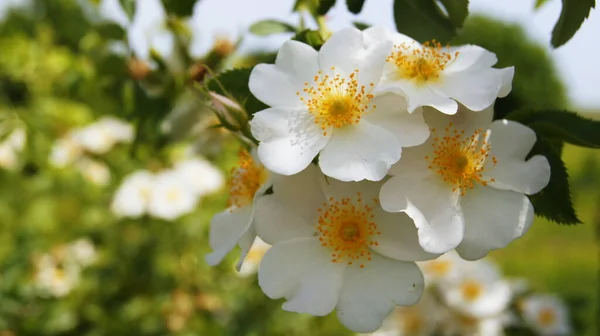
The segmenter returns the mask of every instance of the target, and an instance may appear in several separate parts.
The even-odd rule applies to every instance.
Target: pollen
[[[538,316],[538,320],[540,325],[546,327],[553,325],[556,322],[557,318],[556,314],[554,310],[549,308],[544,308],[539,312]]]
[[[306,106],[315,119],[315,123],[319,125],[325,135],[330,128],[340,128],[347,125],[359,123],[363,115],[369,110],[376,107],[367,103],[375,96],[370,93],[375,85],[371,83],[367,86],[358,84],[357,78],[359,74],[359,70],[354,70],[349,76],[345,77],[339,74],[335,74],[335,67],[332,67],[333,75],[324,74],[320,71],[313,79],[313,83],[306,82],[302,93],[296,92],[300,99]]]
[[[240,151],[238,165],[232,169],[230,181],[228,181],[229,191],[229,195],[228,206],[242,207],[251,203],[256,193],[265,182],[268,176],[267,170],[259,163],[254,161],[251,155],[246,151]]]
[[[320,217],[318,221],[317,231],[321,245],[331,250],[331,261],[334,263],[347,263],[347,265],[357,265],[361,268],[365,268],[365,263],[371,260],[371,253],[369,247],[377,246],[378,243],[375,238],[380,234],[374,221],[373,208],[362,199],[360,192],[353,198],[344,198],[338,199],[332,198],[319,209]]]
[[[451,53],[448,47],[443,48],[441,43],[434,41],[424,43],[421,48],[414,48],[404,43],[399,45],[395,45],[391,55],[387,57],[387,62],[395,65],[397,69],[397,74],[400,78],[412,80],[418,84],[422,84],[439,80],[440,74],[444,71],[446,67],[454,61],[458,55],[459,52]]]
[[[462,196],[466,195],[467,190],[472,189],[478,184],[485,186],[489,183],[496,181],[493,179],[486,180],[483,176],[487,160],[491,159],[494,166],[498,160],[493,156],[490,157],[491,146],[487,139],[487,133],[480,129],[475,130],[472,135],[466,135],[464,130],[460,131],[454,128],[451,122],[445,129],[445,134],[441,137],[434,128],[432,131],[433,137],[433,155],[424,157],[429,163],[428,168],[441,176],[443,180],[453,186],[453,191],[459,191]]]
[[[482,295],[483,291],[483,287],[479,282],[471,280],[467,280],[462,284],[461,289],[462,294],[466,301],[471,301],[471,302],[476,300]]]

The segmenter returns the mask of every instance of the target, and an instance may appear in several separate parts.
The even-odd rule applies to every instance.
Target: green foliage
[[[311,30],[307,29],[302,31],[295,35],[292,39],[298,41],[305,43],[313,47],[314,49],[319,50],[320,48],[324,43],[323,37],[321,35],[318,31]]]
[[[318,15],[324,15],[335,5],[336,1],[337,0],[320,0],[318,5],[316,11]]]
[[[537,9],[541,8],[544,4],[548,2],[548,0],[536,0],[535,5],[534,3],[534,8]]]
[[[364,30],[370,27],[370,25],[365,23],[359,22],[353,22],[353,24],[356,28],[360,30]]]
[[[119,2],[124,11],[129,19],[130,20],[132,20],[135,13],[136,7],[136,0],[119,0]]]
[[[365,0],[346,0],[346,3],[348,10],[354,14],[358,14],[361,12],[365,2]]]
[[[515,110],[524,108],[535,109],[561,109],[567,107],[567,98],[565,86],[559,77],[558,72],[547,49],[530,38],[520,26],[506,23],[487,17],[475,15],[471,15],[466,21],[458,36],[451,41],[452,45],[473,44],[479,45],[495,53],[498,58],[497,68],[512,66],[516,67],[511,93],[505,98],[497,99],[495,106],[495,118],[500,119]]]
[[[96,28],[99,34],[103,37],[107,39],[121,40],[126,37],[126,31],[120,25],[113,23],[107,22],[109,23],[103,23],[97,26]]]
[[[449,15],[445,14],[434,0],[395,0],[393,10],[396,27],[398,31],[411,37],[420,42],[424,42],[434,40],[443,43],[449,42],[457,32],[457,28],[461,26],[465,18],[468,11],[468,1],[443,1],[442,3]]]
[[[552,32],[552,37],[551,41],[553,46],[557,48],[564,44],[572,38],[589,14],[591,9],[595,7],[595,0],[562,0],[562,8],[560,16]]]
[[[284,22],[268,19],[270,20],[263,20],[255,23],[250,26],[249,31],[256,35],[262,36],[266,36],[278,33],[295,32],[296,28]]]
[[[249,79],[252,69],[251,67],[245,68],[235,69],[223,72],[214,78],[208,81],[207,86],[208,89],[224,96],[230,97],[241,104],[248,114],[253,114],[261,110],[268,108],[268,106],[261,102],[250,93],[248,86]]]
[[[192,15],[194,6],[198,0],[161,0],[165,9],[169,13],[183,17],[187,17]]]

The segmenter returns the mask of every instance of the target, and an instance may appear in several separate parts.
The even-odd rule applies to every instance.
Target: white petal
[[[247,207],[238,208],[231,208],[215,215],[211,221],[209,236],[209,244],[213,252],[206,256],[207,263],[213,266],[221,262],[225,255],[231,251],[242,237],[246,233],[250,227],[252,218],[252,207]]]
[[[463,240],[456,250],[462,258],[469,260],[476,260],[482,258],[492,250],[504,247],[527,232],[533,220],[533,208],[527,197],[516,192],[499,190],[487,187],[479,186],[468,192],[463,198],[462,203],[465,220],[465,232]]]
[[[300,238],[276,244],[267,251],[260,265],[258,277],[260,287],[267,296],[273,299],[284,298],[288,300],[282,307],[286,310],[320,316],[329,314],[336,306],[340,293],[345,266],[331,262],[329,251],[321,246],[317,238]]]
[[[392,41],[394,44],[399,45],[403,43],[407,44],[413,47],[420,47],[420,44],[416,41],[408,36],[391,30],[386,27],[382,26],[373,26],[363,30],[364,41],[367,46],[379,43],[385,41]]]
[[[314,226],[317,222],[316,219],[312,222],[307,221],[296,213],[296,208],[294,204],[290,204],[278,198],[277,194],[262,196],[257,202],[255,208],[255,228],[259,236],[267,243],[272,244],[296,238],[313,236],[316,231]],[[318,217],[317,207],[314,207],[314,214]]]
[[[364,118],[371,124],[385,128],[396,137],[402,147],[407,147],[419,145],[425,142],[429,136],[429,128],[423,118],[422,109],[416,109],[413,113],[408,113],[405,99],[399,95],[391,93],[387,93],[377,97],[369,102],[377,106],[373,113],[367,114]]]
[[[337,316],[344,325],[355,332],[372,332],[381,327],[383,319],[390,314],[395,305],[411,305],[416,303],[422,295],[424,284],[423,276],[415,263],[397,261],[373,254],[373,259],[365,264],[365,268],[353,267],[347,268],[341,293],[337,307]]]
[[[248,254],[249,253],[253,243],[257,238],[256,231],[251,225],[238,241],[237,244],[240,248],[240,255],[235,267],[238,272],[240,271]]]
[[[269,109],[256,113],[251,123],[252,133],[263,140],[258,147],[258,156],[265,167],[274,172],[283,175],[290,175],[295,174],[305,169],[319,152],[327,143],[331,135],[331,131],[324,135],[322,129],[309,119],[307,111],[296,110],[284,116],[282,110],[276,109]],[[288,129],[284,129],[284,118],[288,118]]]
[[[265,104],[275,107],[286,107],[290,108],[299,107],[304,105],[298,96],[296,92],[302,92],[303,86],[298,79],[293,77],[293,75],[286,73],[273,64],[259,64],[254,67],[251,73],[249,80],[249,88],[253,95]]]
[[[453,115],[444,115],[429,107],[423,107],[424,118],[429,127],[436,129],[439,134],[443,134],[445,128],[449,126],[451,122],[453,128],[459,130],[464,130],[466,135],[471,135],[475,130],[480,129],[487,130],[491,126],[493,115],[493,105],[481,111],[475,112],[469,110],[460,104],[457,113]]]
[[[419,244],[417,230],[413,221],[405,213],[391,213],[376,209],[374,212],[374,220],[377,225],[377,230],[382,233],[377,236],[376,240],[379,245],[371,246],[372,250],[384,256],[394,259],[404,261],[418,261],[429,260],[437,258],[440,254],[432,254],[425,251]]]
[[[313,48],[306,44],[293,40],[285,41],[278,52],[275,65],[284,72],[296,79],[301,87],[306,82],[311,82],[313,78],[319,71],[318,62],[318,52]]]
[[[499,69],[502,71],[503,75],[503,81],[502,86],[497,96],[501,98],[505,97],[511,92],[512,88],[512,83],[514,76],[514,67],[506,67],[508,68]]]
[[[359,181],[365,179],[375,181],[383,179],[392,165],[400,159],[401,148],[399,143],[393,135],[383,128],[372,125],[366,120],[362,120],[357,126],[351,125],[335,130],[328,144],[321,152],[319,160],[319,165],[325,175],[344,181]]]
[[[444,253],[455,248],[463,238],[464,226],[464,220],[459,203],[459,193],[453,190],[452,186],[444,182],[436,175],[430,172],[412,172],[396,175],[385,183],[381,190],[380,201],[384,210],[391,212],[404,212],[413,219],[418,230],[419,242],[425,251],[436,254]]]
[[[496,157],[497,162],[494,166],[490,161],[484,172],[484,177],[489,180],[494,179],[489,185],[499,189],[516,191],[527,194],[534,194],[540,191],[548,184],[551,173],[549,163],[545,157],[538,155],[532,157],[526,161],[524,160],[533,146],[536,140],[535,132],[529,128],[523,125],[512,121],[504,120],[499,120],[492,123],[490,141],[492,147],[490,155]]]
[[[488,68],[496,64],[497,58],[495,54],[479,46],[473,45],[466,45],[462,46],[456,47],[450,49],[450,53],[453,55],[458,51],[458,55],[455,60],[449,63],[444,70],[444,73],[452,73],[459,72],[471,69]]]
[[[451,115],[455,114],[458,108],[458,104],[453,100],[449,98],[445,95],[441,95],[427,85],[416,86],[413,81],[402,79],[393,79],[393,82],[386,81],[377,89],[384,92],[395,92],[402,95],[406,98],[408,105],[408,111],[412,112],[419,107],[424,106],[428,106],[432,107],[436,110],[445,114]]]

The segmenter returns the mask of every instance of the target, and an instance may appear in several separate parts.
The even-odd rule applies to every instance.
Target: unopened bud
[[[151,70],[147,63],[145,61],[135,58],[131,58],[128,62],[128,71],[131,78],[137,81],[141,80],[145,78],[150,74]]]
[[[189,76],[191,80],[191,81],[199,83],[203,81],[206,76],[208,72],[206,66],[202,63],[197,63],[193,65],[192,65],[188,71]]]

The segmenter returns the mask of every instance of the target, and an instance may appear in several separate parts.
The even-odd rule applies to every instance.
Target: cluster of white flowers
[[[360,31],[351,27],[334,33],[318,51],[298,41],[286,41],[280,49],[274,64],[259,64],[252,71],[249,82],[251,93],[271,107],[255,114],[250,122],[252,134],[259,144],[252,154],[244,152],[230,182],[230,208],[212,218],[208,263],[216,264],[237,245],[242,249],[239,270],[256,236],[272,246],[265,254],[258,272],[259,286],[272,299],[285,298],[284,310],[321,316],[336,310],[341,323],[357,332],[374,332],[397,305],[407,306],[418,302],[425,286],[423,276],[415,262],[434,259],[454,248],[463,259],[476,260],[522,236],[529,228],[533,219],[533,208],[527,196],[539,192],[549,182],[550,168],[547,159],[541,156],[526,157],[536,141],[536,134],[526,126],[507,120],[492,120],[495,99],[509,94],[514,68],[495,69],[496,56],[479,46],[443,47],[436,41],[422,45],[404,35],[376,27]]]
[[[111,209],[117,216],[138,218],[146,213],[154,217],[169,220],[173,220],[194,210],[201,197],[219,190],[224,185],[224,177],[220,170],[207,161],[199,158],[190,158],[179,162],[172,168],[156,173],[145,170],[136,171],[125,178],[113,197]]]
[[[92,242],[84,237],[68,244],[58,246],[50,253],[44,254],[38,258],[35,263],[36,272],[34,278],[35,285],[41,295],[45,296],[62,297],[68,295],[77,285],[80,279],[82,269],[91,265],[97,260],[97,252]]]
[[[113,117],[108,116],[101,118],[97,121],[85,127],[73,129],[64,136],[56,141],[51,150],[49,161],[51,165],[58,168],[62,168],[73,164],[81,173],[85,179],[94,184],[103,186],[109,183],[111,176],[110,171],[107,165],[87,154],[99,155],[106,154],[118,143],[128,143],[132,141],[134,137],[134,132],[133,127],[129,124]]]
[[[17,167],[19,162],[18,157],[19,153],[23,150],[26,140],[26,136],[24,128],[19,128],[10,132],[2,142],[0,142],[0,167],[8,170],[12,170]]]
[[[530,293],[522,281],[503,278],[494,264],[487,260],[465,261],[454,253],[448,253],[436,260],[424,262],[419,265],[425,276],[426,289],[419,303],[411,307],[399,307],[385,320],[381,329],[368,335],[375,336],[457,335],[474,335],[497,336],[504,335],[504,331],[508,327],[529,329],[540,335],[569,335],[571,331],[566,307],[558,298],[552,295]]]

